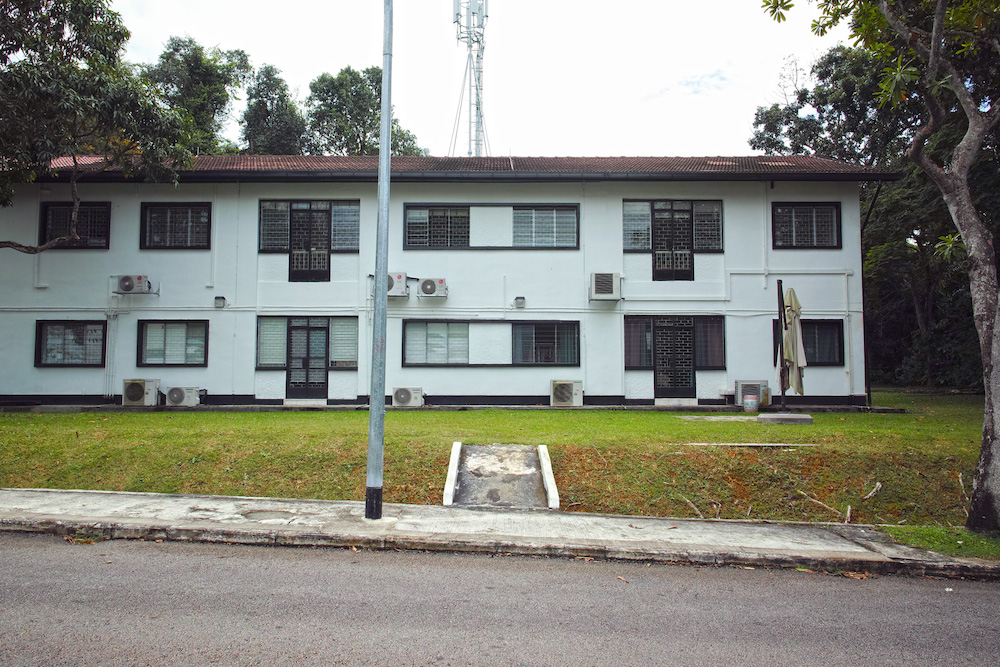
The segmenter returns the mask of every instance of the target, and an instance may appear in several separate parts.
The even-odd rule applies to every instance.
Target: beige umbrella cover
[[[788,386],[800,395],[804,395],[803,386],[803,370],[807,365],[801,328],[801,306],[793,289],[789,287],[784,298],[786,328],[783,335],[784,364],[787,370]]]

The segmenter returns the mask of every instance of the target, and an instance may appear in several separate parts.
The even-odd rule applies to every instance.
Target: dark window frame
[[[838,250],[843,248],[842,221],[841,201],[809,201],[805,202],[771,201],[771,218],[772,250]],[[775,213],[778,208],[795,208],[798,207],[810,207],[814,208],[825,207],[834,208],[834,232],[836,236],[836,243],[829,245],[779,245],[777,227],[775,223]]]
[[[312,316],[282,315],[258,315],[256,325],[255,354],[255,371],[287,371],[287,331],[289,319],[296,317],[314,317]],[[261,324],[262,319],[277,319],[283,321],[286,334],[285,344],[286,350],[284,362],[280,365],[261,365],[260,358]],[[333,342],[333,320],[354,320],[355,327],[358,331],[358,338],[355,344],[355,358],[352,366],[345,362],[335,361],[332,354],[332,349],[328,349],[328,371],[358,371],[358,361],[357,357],[360,350],[360,339],[359,318],[355,316],[334,316],[325,316],[328,321],[328,348],[332,348]]]
[[[34,367],[39,368],[102,368],[106,367],[107,357],[107,320],[36,320],[35,354]],[[87,326],[100,325],[102,329],[101,358],[100,363],[46,363],[43,358],[44,344],[44,334],[48,327],[53,325],[68,326],[72,325],[85,327]]]
[[[405,204],[403,214],[403,250],[465,250],[472,249],[471,242],[471,204]],[[430,243],[430,216],[433,209],[459,210],[464,209],[466,214],[466,228],[465,233],[466,241],[465,245],[457,244],[452,246],[451,241],[452,234],[449,226],[448,237],[448,243],[444,245]],[[413,210],[426,210],[428,218],[428,243],[424,245],[411,243],[409,212]]]
[[[290,254],[290,241],[287,237],[283,248],[263,248],[262,219],[263,207],[265,203],[284,202],[289,204],[309,202],[329,202],[331,206],[331,245],[330,254],[360,254],[360,233],[361,199],[318,199],[296,198],[290,199],[272,198],[258,199],[258,254]],[[332,245],[334,240],[332,207],[336,205],[356,205],[358,210],[358,247],[350,248],[333,248]]]
[[[208,366],[209,356],[210,328],[210,321],[206,319],[149,319],[147,320],[138,320],[137,327],[137,352],[136,363],[137,367],[187,367],[191,368]],[[195,363],[153,363],[143,361],[143,353],[146,336],[146,327],[151,324],[176,324],[181,323],[188,325],[195,324],[204,324],[205,329],[204,356],[203,362]]]
[[[494,251],[498,250],[509,251],[571,251],[580,249],[581,225],[581,206],[579,202],[566,203],[558,202],[519,202],[515,203],[505,202],[412,202],[404,203],[403,224],[403,250],[425,250],[440,251],[445,250]],[[510,245],[471,245],[471,208],[511,208],[513,217],[515,210],[560,209],[575,209],[575,245],[547,246],[543,245],[519,246],[513,244],[513,237]],[[470,225],[470,246],[415,245],[407,243],[407,211],[411,209],[430,209],[433,208],[468,208]],[[511,222],[513,233],[513,218]]]
[[[694,371],[727,370],[727,357],[726,353],[727,343],[725,316],[721,315],[693,315],[694,323]],[[722,348],[723,365],[705,364],[699,364],[699,351],[706,342],[699,337],[699,323],[708,321],[721,321]],[[629,323],[641,323],[649,328],[650,344],[652,346],[653,320],[662,316],[645,315],[625,315],[624,343],[623,348],[625,363],[625,370],[634,370],[653,371],[655,367],[652,347],[645,351],[638,352],[639,358],[648,356],[649,365],[641,365],[629,364],[629,358],[637,355],[629,355],[629,338],[628,331]]]
[[[528,321],[516,320],[511,322],[512,351],[511,366],[516,367],[581,367],[581,342],[580,338],[581,324],[579,320],[532,320]],[[553,333],[554,345],[558,345],[559,335],[559,326],[573,326],[574,354],[575,362],[562,362],[556,361],[550,362],[532,361],[534,362],[515,361],[517,351],[514,344],[515,330],[519,326],[554,326]],[[553,350],[553,358],[558,359],[559,351],[556,346]],[[534,353],[537,355],[537,348]]]
[[[845,353],[845,339],[844,326],[845,320],[841,319],[820,318],[816,319],[800,319],[803,329],[803,335],[805,339],[807,327],[818,326],[825,326],[830,327],[835,337],[835,350],[838,357],[838,361],[817,361],[809,359],[809,350],[806,346],[807,362],[807,367],[842,367],[846,366]],[[777,366],[779,345],[780,321],[775,317],[772,321],[773,364]]]
[[[551,210],[556,211],[561,209],[574,211],[575,217],[574,242],[572,245],[554,245],[550,246],[542,245],[514,245],[512,240],[512,244],[509,248],[515,250],[537,250],[541,249],[550,250],[579,250],[580,246],[581,217],[579,204],[517,204],[512,206],[512,236],[513,234],[514,219],[513,218],[518,210],[525,211]],[[470,216],[470,228],[471,226],[471,214]]]
[[[457,368],[468,367],[476,365],[468,362],[462,363],[456,363],[438,362],[428,363],[412,362],[407,360],[406,355],[407,329],[410,324],[463,324],[467,325],[467,343],[469,330],[472,320],[450,319],[436,319],[414,318],[408,318],[403,320],[402,325],[402,331],[401,366],[406,367]],[[469,352],[471,355],[471,346]]]
[[[171,202],[142,202],[140,206],[140,250],[149,250],[183,251],[188,250],[211,250],[212,234],[212,202]],[[207,213],[207,229],[204,244],[194,245],[172,245],[150,244],[147,238],[150,211],[156,209],[169,209],[171,208],[205,209]]]
[[[623,216],[623,252],[630,254],[652,253],[652,240],[649,248],[624,248],[624,204],[629,203],[649,203],[652,211],[653,202],[691,202],[692,206],[692,239],[694,239],[694,204],[718,203],[720,207],[719,234],[719,248],[698,248],[692,243],[692,254],[723,254],[725,250],[725,199],[695,199],[673,198],[629,198],[622,200]],[[652,238],[650,229],[650,239]]]
[[[51,249],[86,250],[106,250],[110,248],[111,219],[112,202],[106,201],[95,202],[89,201],[81,201],[79,208],[81,212],[84,208],[91,209],[104,209],[106,216],[106,225],[104,231],[104,245],[92,245],[84,242],[86,237],[87,242],[91,238],[89,234],[85,237],[80,234],[80,242],[68,242],[54,247]],[[47,224],[49,213],[52,209],[68,208],[72,212],[73,202],[51,201],[41,202],[39,218],[39,245],[43,245],[51,240],[48,235]],[[78,236],[79,234],[79,211],[78,213]]]

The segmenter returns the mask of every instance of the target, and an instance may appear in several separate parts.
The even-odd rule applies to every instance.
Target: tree
[[[976,339],[967,279],[962,287],[958,263],[948,262],[935,251],[940,238],[954,228],[938,189],[914,164],[905,162],[904,153],[920,116],[920,99],[914,96],[903,105],[878,105],[882,70],[891,64],[866,50],[834,46],[812,67],[813,87],[800,83],[798,89],[785,94],[786,104],[758,108],[750,145],[769,154],[816,155],[903,171],[902,180],[862,189],[862,206],[873,214],[865,219],[862,234],[870,376],[877,382],[981,387],[982,370],[978,360],[956,350],[956,342]],[[997,164],[985,153],[970,173],[978,210],[998,212],[996,189],[982,182],[997,171]],[[941,132],[934,142],[953,143],[964,127],[954,108],[948,119],[950,130]]]
[[[310,149],[312,153],[344,155],[378,155],[379,144],[382,70],[378,67],[371,67],[359,72],[347,66],[335,77],[327,73],[322,74],[310,83],[310,94],[306,102],[309,112]],[[401,127],[397,119],[393,119],[391,126],[391,147],[393,155],[423,155],[415,136]]]
[[[179,117],[164,109],[155,91],[120,59],[129,34],[118,14],[109,9],[107,0],[25,0],[4,3],[0,12],[0,156],[0,205],[10,205],[16,184],[32,182],[40,175],[54,173],[53,164],[56,159],[68,158],[73,206],[67,233],[37,246],[2,240],[0,246],[33,254],[77,240],[78,182],[87,172],[99,171],[110,163],[130,174],[140,174],[155,181],[176,178],[175,167],[182,166],[191,155],[178,146],[185,139]]]
[[[894,63],[884,69],[880,87],[882,101],[899,106],[915,95],[922,104],[920,123],[914,126],[906,154],[939,189],[948,211],[965,244],[970,289],[983,369],[985,397],[983,436],[975,477],[967,527],[976,531],[1000,531],[1000,395],[1000,331],[998,297],[997,258],[990,229],[976,207],[970,185],[970,172],[1000,120],[997,92],[1000,70],[1000,4],[995,0],[817,0],[821,15],[813,24],[814,31],[821,34],[845,20],[850,20],[852,34],[866,50]],[[948,127],[947,115],[953,107],[964,117],[965,129],[955,142],[938,142],[935,152],[929,150],[932,140]],[[792,6],[791,0],[764,0],[764,6],[778,22]]]
[[[243,137],[248,146],[247,151],[252,154],[299,155],[303,153],[307,121],[290,95],[287,84],[280,76],[280,70],[270,65],[264,65],[256,73],[248,89],[247,106],[242,118]]]
[[[171,107],[184,114],[190,136],[189,149],[196,153],[216,153],[224,151],[227,143],[219,137],[223,121],[233,98],[249,77],[251,70],[247,54],[241,50],[222,51],[217,48],[206,49],[190,37],[180,38],[175,36],[170,38],[157,63],[142,67],[144,76],[158,87]]]

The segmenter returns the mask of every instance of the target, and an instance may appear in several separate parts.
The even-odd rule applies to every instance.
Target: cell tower
[[[457,27],[457,41],[466,43],[468,48],[468,57],[466,69],[466,78],[469,82],[469,143],[468,156],[481,157],[485,142],[485,130],[483,117],[482,100],[483,53],[485,45],[484,32],[488,16],[488,0],[454,0],[454,22]]]

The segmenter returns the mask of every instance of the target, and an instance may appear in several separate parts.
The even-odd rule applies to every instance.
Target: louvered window
[[[627,252],[652,252],[652,275],[654,280],[694,280],[694,253],[721,252],[723,247],[722,202],[715,200],[703,201],[693,200],[623,201],[623,249]]]
[[[322,219],[324,226],[329,225],[330,251],[335,252],[357,253],[359,248],[360,202],[353,200],[261,200],[259,212],[259,251],[264,252],[289,252],[290,235],[298,233],[307,222]],[[312,237],[325,239],[325,230],[323,234],[309,234]]]
[[[262,370],[267,369],[285,369],[287,364],[288,317],[263,316],[258,318],[257,341],[257,368]],[[358,353],[358,319],[354,317],[332,317],[330,318],[309,318],[309,322],[314,323],[318,320],[326,320],[329,331],[329,365],[331,369],[356,369]]]
[[[211,236],[211,203],[193,203],[159,204],[143,203],[141,209],[142,218],[140,248],[145,249],[209,249]]]
[[[548,207],[515,207],[513,211],[513,246],[518,247],[537,247],[574,248],[578,246],[578,209],[574,207]]]
[[[106,331],[106,321],[38,321],[36,325],[36,346],[35,367],[51,366],[60,367],[70,366],[91,367],[105,367]]]
[[[469,323],[453,322],[438,322],[406,321],[404,331],[404,365],[464,365],[469,363]]]
[[[208,321],[139,321],[139,357],[137,365],[142,366],[206,366],[208,347]]]

